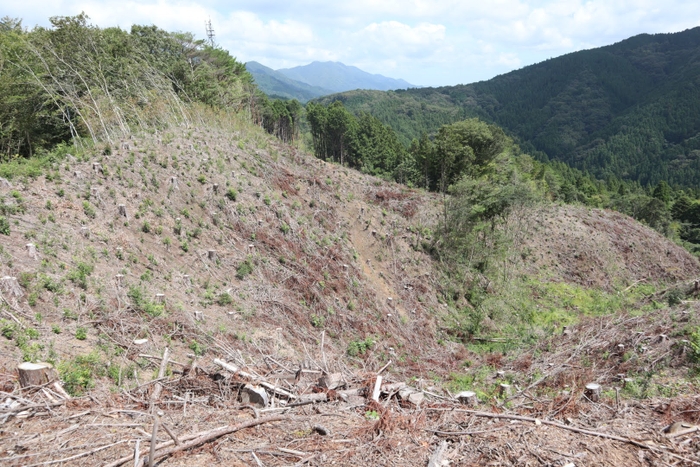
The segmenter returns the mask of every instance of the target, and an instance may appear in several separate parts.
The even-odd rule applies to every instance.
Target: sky
[[[641,33],[670,33],[700,26],[700,1],[696,0],[553,0],[358,0],[338,2],[331,0],[198,0],[0,0],[0,15],[21,18],[25,27],[48,26],[50,16],[70,16],[85,12],[92,23],[102,27],[118,26],[128,31],[132,24],[154,25],[169,31],[189,31],[199,38],[206,38],[205,22],[210,20],[215,33],[215,42],[242,62],[256,61],[274,69],[293,67],[316,61],[337,61],[392,78],[401,78],[415,85],[430,86],[465,84],[488,79],[528,65],[576,51],[612,44]]]

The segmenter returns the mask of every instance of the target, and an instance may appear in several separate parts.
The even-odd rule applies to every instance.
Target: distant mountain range
[[[352,91],[321,98],[323,104],[339,99],[352,112],[366,111],[396,129],[405,145],[423,133],[431,134],[444,124],[475,116],[497,124],[516,137],[526,151],[563,162],[578,168],[587,170],[602,178],[612,175],[651,185],[663,180],[688,187],[700,187],[700,27],[671,34],[642,34],[609,46],[567,54],[481,82],[464,85],[390,92]]]
[[[254,61],[246,63],[246,68],[253,76],[258,87],[267,95],[275,98],[296,99],[303,103],[315,98],[335,93],[359,89],[386,91],[390,90],[414,88],[418,87],[404,80],[390,78],[377,74],[371,74],[353,66],[348,66],[338,62],[313,62],[307,65],[284,69],[274,70]]]

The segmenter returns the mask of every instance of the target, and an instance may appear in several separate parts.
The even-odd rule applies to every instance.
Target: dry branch
[[[250,379],[256,382],[260,385],[279,395],[286,397],[290,399],[296,399],[297,397],[293,394],[279,387],[262,380],[251,374],[243,371],[234,365],[225,362],[219,359],[214,359],[214,363],[227,370],[235,375],[239,375],[245,378]]]
[[[443,458],[447,449],[448,445],[448,441],[442,441],[442,442],[430,457],[428,463],[428,467],[442,467]]]
[[[456,409],[453,411],[471,414],[476,417],[524,421],[539,424],[539,423],[578,433],[596,437],[608,439],[624,443],[631,444],[638,447],[669,455],[674,457],[696,465],[700,465],[700,463],[683,457],[663,449],[652,446],[644,443],[620,436],[597,432],[566,425],[560,423],[547,420],[542,420],[524,416],[475,411],[463,409]],[[439,409],[428,409],[431,410],[441,410]]]
[[[198,433],[195,438],[183,443],[178,446],[172,446],[173,442],[169,441],[156,446],[156,451],[153,458],[158,459],[169,456],[177,452],[184,451],[195,447],[223,436],[248,428],[267,423],[278,421],[288,420],[290,417],[278,415],[251,420],[247,422],[235,425],[229,425],[212,430]],[[118,467],[123,465],[133,459],[134,455],[130,455],[121,458],[111,463],[105,465],[104,467]],[[135,467],[142,467],[144,463],[143,459],[137,463]],[[144,450],[139,453],[141,457],[149,451]]]

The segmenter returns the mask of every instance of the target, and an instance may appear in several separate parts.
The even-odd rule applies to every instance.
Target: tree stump
[[[123,281],[124,275],[120,274],[118,274],[115,276],[115,280],[117,284],[117,286],[121,286]]]
[[[213,183],[213,191],[216,195],[218,192],[219,185],[215,183],[214,185]]]
[[[97,173],[103,173],[102,165],[100,163],[94,162],[93,161],[92,167],[94,172]]]
[[[82,178],[82,172],[77,170],[75,171],[74,172],[74,177],[79,179]]]
[[[29,242],[26,246],[27,252],[29,257],[36,259],[36,247],[34,244],[30,243]]]
[[[23,388],[34,386],[41,386],[48,383],[55,378],[55,374],[52,364],[41,362],[35,363],[25,362],[18,365],[19,378],[20,386]]]
[[[469,406],[477,406],[478,400],[475,392],[471,391],[463,391],[455,395],[455,398],[462,404]]]
[[[267,407],[269,404],[269,399],[265,389],[259,386],[254,385],[250,384],[246,384],[241,391],[241,404],[247,404],[263,408]]]
[[[500,384],[499,387],[499,393],[501,397],[505,398],[510,396],[512,392],[512,388],[511,385],[507,384]]]
[[[208,250],[208,257],[210,260],[215,261],[216,259],[216,250]]]
[[[586,385],[584,393],[587,398],[593,402],[598,402],[602,391],[601,385],[594,383],[590,383]]]
[[[165,294],[161,293],[157,293],[159,294],[156,294],[155,299],[156,303],[163,304],[165,303]]]
[[[21,288],[16,277],[7,276],[0,278],[0,290],[7,293],[11,296],[20,297],[23,293]]]
[[[321,377],[318,382],[319,387],[331,390],[335,390],[343,384],[343,378],[342,373],[330,373],[332,374],[327,374]]]
[[[189,275],[183,275],[182,280],[183,280],[183,284],[187,287],[190,287],[191,285],[191,280]]]
[[[177,189],[178,187],[178,178],[175,176],[171,176],[170,182],[171,186],[173,189]]]
[[[201,311],[194,311],[194,317],[195,321],[203,321],[204,317],[203,312]]]
[[[127,213],[126,208],[124,204],[119,204],[118,207],[118,212],[120,216],[127,218]]]
[[[84,226],[82,227],[81,228],[81,233],[83,237],[88,238],[90,237],[90,231],[88,227]]]

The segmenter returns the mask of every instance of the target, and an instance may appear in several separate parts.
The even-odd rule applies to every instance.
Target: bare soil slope
[[[598,287],[609,291],[628,286],[635,282],[670,283],[698,276],[700,272],[698,261],[683,248],[670,242],[656,231],[644,226],[630,217],[614,211],[564,205],[560,206],[549,206],[538,210],[532,217],[532,227],[524,248],[528,255],[527,270],[545,279],[578,284],[589,287]]]
[[[440,198],[315,160],[248,127],[210,127],[139,136],[59,162],[44,176],[0,186],[4,214],[10,221],[10,236],[0,235],[1,318],[0,361],[0,461],[1,465],[106,465],[148,448],[156,408],[180,443],[189,443],[223,425],[258,423],[167,457],[158,465],[425,465],[440,441],[449,440],[445,456],[454,465],[644,465],[673,462],[696,453],[659,433],[672,420],[697,423],[691,385],[666,394],[660,388],[672,385],[688,370],[689,330],[696,325],[691,305],[652,315],[592,319],[519,355],[477,354],[439,334],[448,308],[437,300],[442,293],[437,266],[421,247],[435,231]],[[537,211],[524,258],[528,273],[546,280],[564,281],[611,290],[643,280],[658,285],[694,278],[699,272],[696,260],[654,232],[617,213],[570,207],[551,207]],[[53,360],[71,378],[63,383],[84,395],[67,400],[47,386],[20,390],[15,367],[24,359]],[[489,393],[479,393],[478,414],[464,411],[442,384],[462,372],[482,368]],[[619,403],[610,388],[623,385],[619,373],[635,378],[662,363],[676,370],[653,381],[655,389],[639,404],[632,394]],[[262,379],[295,397],[274,396],[270,407],[253,410],[239,400],[242,382]],[[418,407],[387,385],[378,402],[369,400],[379,369],[388,383],[404,382],[424,397]],[[341,374],[345,386],[358,390],[348,398],[316,385],[322,371]],[[550,424],[498,418],[497,414],[530,417],[619,437],[623,440],[586,435]],[[597,404],[583,398],[583,385],[595,379],[607,390]],[[231,375],[212,362],[221,357],[250,373]],[[157,377],[160,357],[167,346],[173,352],[163,377]],[[291,405],[308,397],[327,397],[328,403]],[[166,450],[169,436],[161,429],[156,437]],[[639,447],[650,439],[658,450]],[[500,384],[509,384],[512,391],[501,394]],[[158,384],[163,392],[151,402]]]

